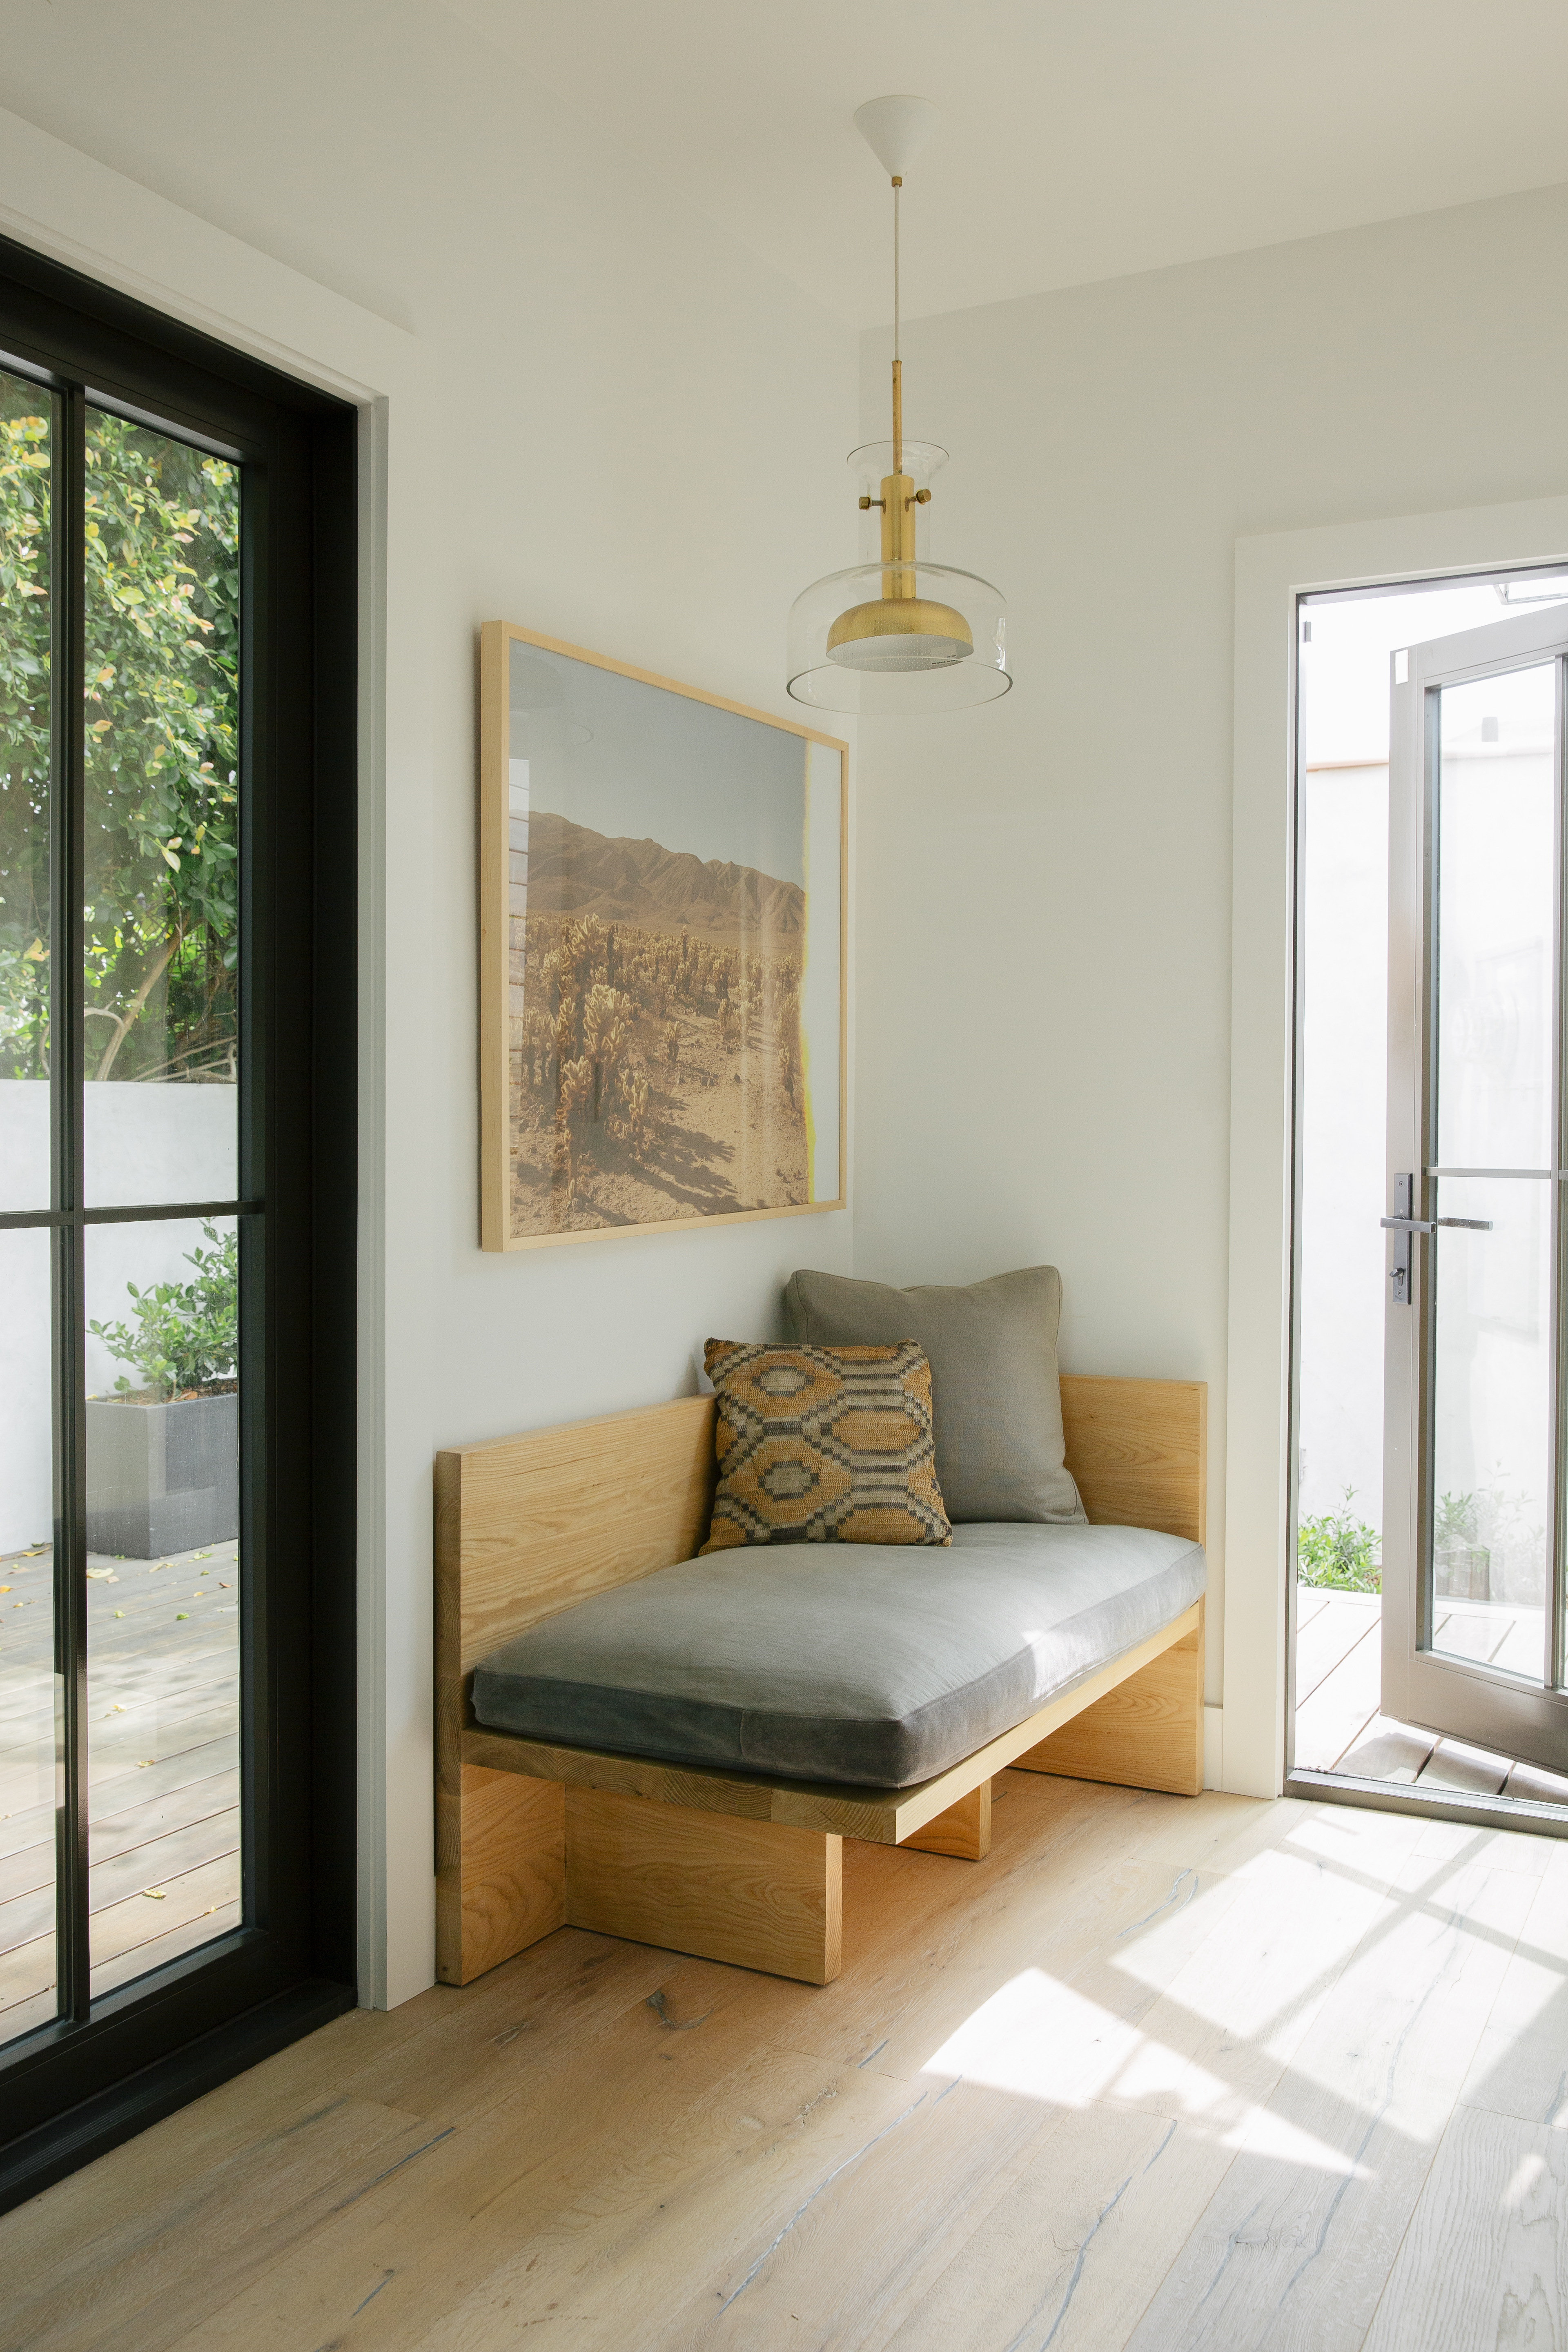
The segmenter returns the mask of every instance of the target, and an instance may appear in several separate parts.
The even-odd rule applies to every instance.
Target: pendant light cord
[[[902,419],[900,333],[900,204],[902,184],[901,175],[892,177],[893,207],[893,471],[896,476],[902,473]]]
[[[894,344],[893,356],[896,362],[900,357],[900,238],[901,179],[896,178],[892,181],[893,195],[893,326]]]

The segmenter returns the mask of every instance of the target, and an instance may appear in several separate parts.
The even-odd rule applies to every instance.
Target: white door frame
[[[1226,1567],[1224,1601],[1223,1787],[1235,1792],[1271,1798],[1283,1787],[1286,1718],[1287,1609],[1294,1057],[1294,751],[1296,729],[1296,597],[1307,592],[1568,560],[1568,496],[1507,505],[1338,525],[1238,540],[1236,551],[1229,1294],[1226,1435]]]

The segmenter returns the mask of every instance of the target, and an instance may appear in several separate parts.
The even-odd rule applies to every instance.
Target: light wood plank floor
[[[1554,1804],[1568,1804],[1568,1778],[1388,1718],[1381,1713],[1380,1597],[1301,1587],[1298,1591],[1296,1761],[1300,1767],[1458,1792],[1499,1793]],[[1436,1627],[1436,1643],[1447,1652],[1538,1673],[1542,1645],[1542,1612],[1494,1603],[1449,1601]]]
[[[478,2352],[555,2344],[575,2352],[1489,2352],[1568,2345],[1568,1843],[1346,1809],[1211,1796],[1189,1801],[1008,1772],[998,1780],[994,1854],[984,1865],[852,1844],[846,1849],[846,1972],[821,1990],[565,1930],[464,1991],[437,1988],[388,2015],[349,2015],[0,2221],[0,2347],[54,2352]]]
[[[152,1562],[90,1554],[88,1566],[89,1901],[94,1994],[104,1992],[221,1933],[239,1920],[237,1544],[228,1540]],[[55,2015],[55,1719],[49,1552],[45,1548],[0,1559],[0,2042],[19,2035]]]

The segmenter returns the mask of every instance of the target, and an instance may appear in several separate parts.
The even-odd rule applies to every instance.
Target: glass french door
[[[353,1982],[353,413],[0,242],[0,2208],[350,2000]]]
[[[1564,707],[1568,622],[1561,606],[1408,648],[1393,656],[1389,843],[1389,1010],[1382,1706],[1384,1714],[1555,1771],[1568,1770],[1568,1690],[1564,1690],[1563,1222],[1568,1186],[1563,1083]]]

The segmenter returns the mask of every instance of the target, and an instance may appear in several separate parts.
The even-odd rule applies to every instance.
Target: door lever
[[[1431,1234],[1443,1227],[1479,1231],[1494,1230],[1492,1221],[1454,1217],[1421,1219],[1410,1213],[1416,1201],[1414,1172],[1400,1172],[1394,1180],[1397,1214],[1381,1218],[1380,1225],[1398,1235],[1388,1273],[1393,1286],[1393,1304],[1411,1304],[1411,1245],[1408,1236],[1415,1233]]]
[[[1400,1231],[1431,1233],[1441,1227],[1489,1231],[1494,1229],[1493,1222],[1455,1217],[1442,1217],[1433,1220],[1421,1220],[1406,1217],[1384,1217],[1380,1220],[1382,1227]]]

